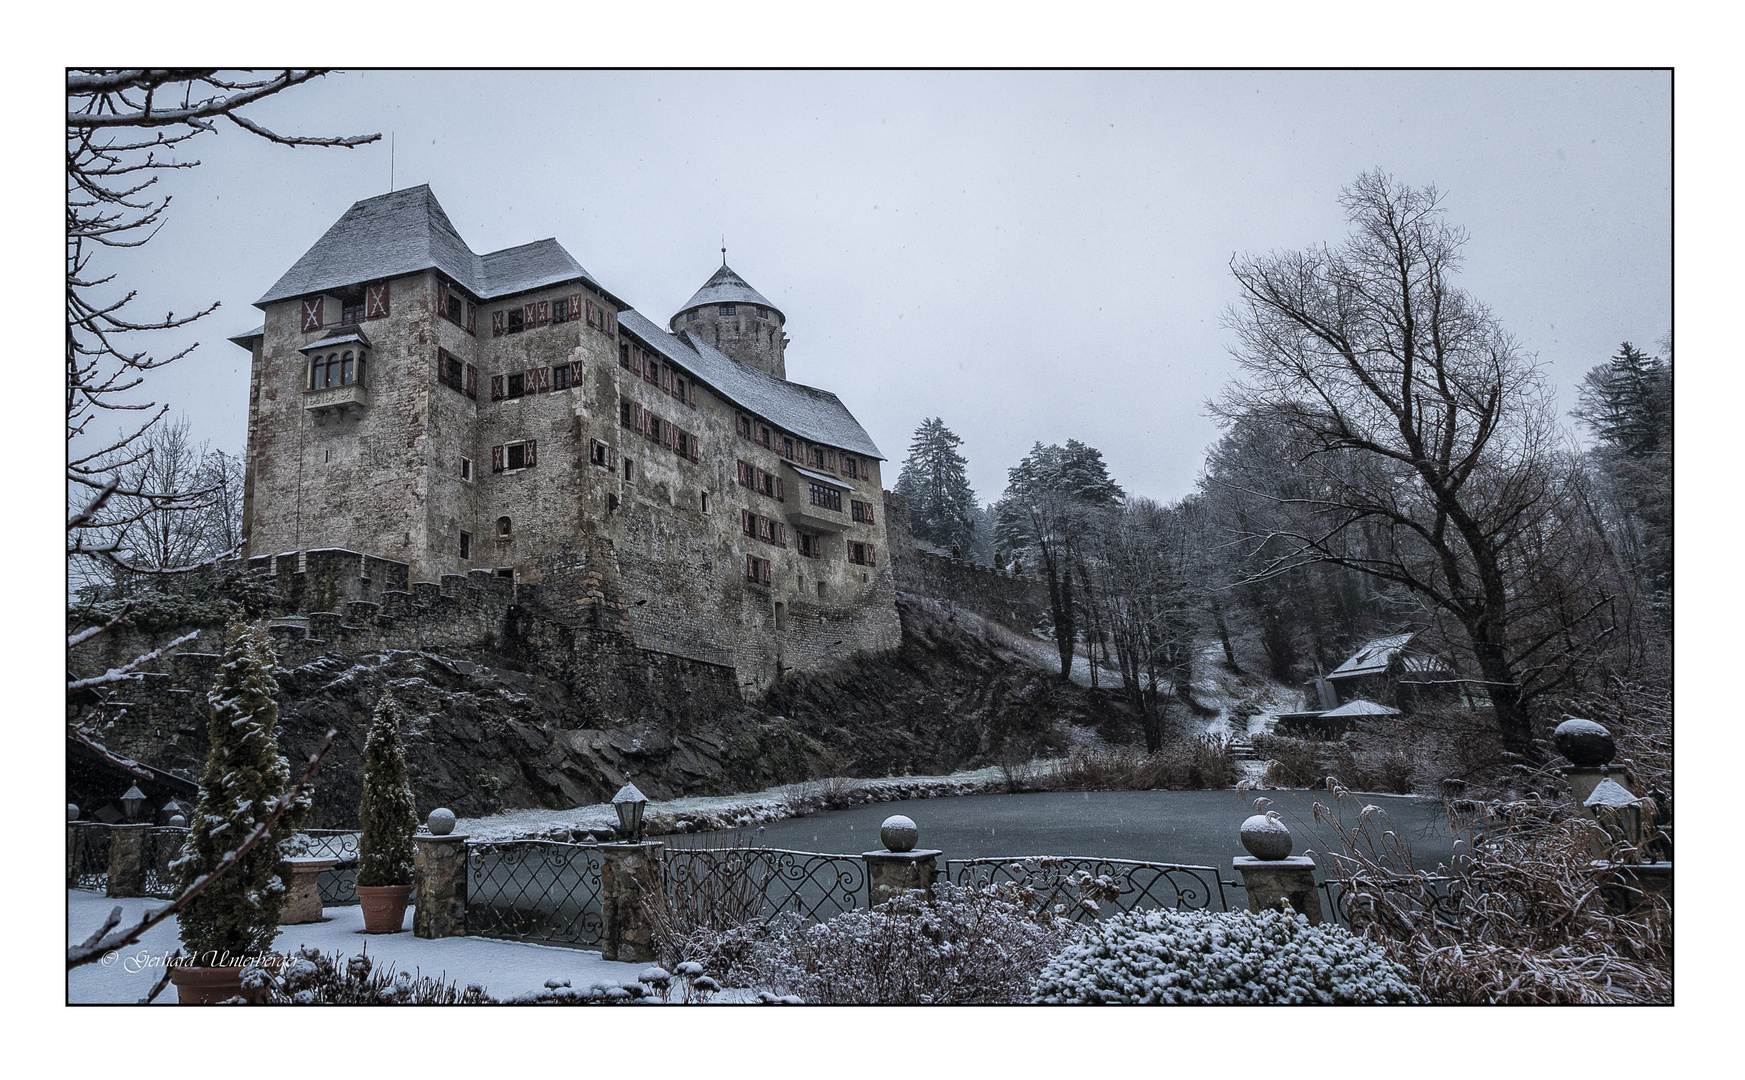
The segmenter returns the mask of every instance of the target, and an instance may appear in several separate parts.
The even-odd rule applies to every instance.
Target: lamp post
[[[171,819],[182,815],[184,809],[176,799],[172,797],[160,810],[159,813]],[[168,821],[169,824],[174,824],[174,821]]]
[[[643,821],[644,811],[648,800],[633,784],[627,781],[614,797],[612,802],[619,821],[619,838],[632,843],[641,840],[643,833]]]
[[[147,799],[145,795],[137,786],[133,784],[121,798],[124,814],[129,821],[137,821]]]

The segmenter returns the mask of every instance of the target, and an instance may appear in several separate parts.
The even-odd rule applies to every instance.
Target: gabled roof
[[[677,338],[632,309],[619,313],[619,326],[734,404],[802,438],[881,460],[885,457],[835,394],[788,381],[736,361],[689,334]]]
[[[1364,644],[1349,658],[1331,673],[1327,678],[1339,678],[1384,673],[1394,653],[1405,647],[1416,634],[1410,633],[1374,639]]]
[[[718,303],[749,303],[773,309],[785,323],[785,315],[734,271],[725,264],[678,310],[680,314],[702,305]]]
[[[276,301],[435,268],[483,301],[581,279],[600,289],[599,283],[552,238],[480,256],[474,254],[452,225],[427,184],[356,202],[255,304],[259,308]]]

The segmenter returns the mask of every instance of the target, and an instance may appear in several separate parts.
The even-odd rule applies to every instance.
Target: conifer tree
[[[357,886],[411,885],[413,878],[413,836],[418,824],[399,731],[403,710],[391,691],[383,695],[373,715],[366,742],[362,794],[359,809],[361,829]]]
[[[908,503],[913,534],[919,540],[946,548],[955,546],[965,552],[971,551],[980,514],[975,495],[966,476],[966,459],[955,449],[963,442],[937,418],[927,419],[917,428],[895,489]]]
[[[276,744],[275,659],[263,629],[238,619],[231,622],[219,676],[207,698],[213,712],[209,724],[210,748],[199,796],[182,853],[170,866],[180,890],[211,871],[266,818],[291,785],[290,766]],[[308,799],[303,796],[280,820],[273,833],[209,885],[177,915],[184,947],[203,966],[229,966],[224,956],[245,957],[270,950],[286,890],[279,873],[285,839],[296,833],[308,811]]]

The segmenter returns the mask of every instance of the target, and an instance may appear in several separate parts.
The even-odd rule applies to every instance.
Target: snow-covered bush
[[[1410,1003],[1423,1000],[1406,969],[1388,960],[1382,948],[1330,923],[1312,926],[1304,916],[1286,912],[1222,913],[1150,910],[1124,913],[1103,921],[1049,962],[1037,982],[1033,1000],[1046,1003],[1221,1004],[1315,1003],[1328,1004]]]
[[[934,900],[915,890],[868,910],[849,911],[821,924],[791,927],[754,948],[748,967],[755,986],[810,1003],[963,1004],[1024,1002],[1045,962],[1083,931],[1050,911],[1038,912],[1031,891],[1009,883],[976,889],[943,883],[934,886]]]
[[[272,649],[262,628],[238,620],[231,623],[218,677],[210,692],[209,752],[186,842],[170,868],[180,891],[217,867],[226,854],[238,847],[267,817],[291,784],[290,766],[276,744],[277,707],[273,699],[278,691]],[[306,796],[282,817],[272,833],[190,901],[177,915],[184,949],[201,965],[228,966],[225,957],[249,956],[271,951],[286,890],[277,870],[283,855],[279,838],[292,836],[308,813]]]
[[[412,884],[414,871],[412,835],[417,831],[418,822],[399,733],[401,709],[391,692],[384,694],[375,710],[366,742],[362,790],[359,812],[361,828],[356,885],[370,887]]]
[[[392,964],[379,968],[365,953],[348,958],[339,953],[324,955],[312,948],[305,948],[273,976],[259,969],[251,969],[243,974],[255,977],[257,985],[264,983],[264,1002],[275,1004],[490,1004],[496,1001],[480,986],[474,983],[462,988],[456,983],[403,971],[396,972]]]

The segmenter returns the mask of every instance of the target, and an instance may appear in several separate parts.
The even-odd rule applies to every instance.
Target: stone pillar
[[[416,937],[435,938],[466,935],[467,869],[466,835],[462,834],[439,835],[415,835],[415,874],[413,931]]]
[[[1612,777],[1619,781],[1623,779],[1623,769],[1604,765],[1598,766],[1563,766],[1559,771],[1570,787],[1572,801],[1578,806],[1583,806],[1592,795],[1597,786],[1605,779]]]
[[[77,879],[78,825],[68,824],[66,828],[66,881],[68,889],[74,887]]]
[[[114,898],[144,897],[146,848],[147,838],[151,826],[146,824],[112,826],[107,871],[107,896]]]
[[[869,906],[876,906],[908,890],[922,890],[931,898],[938,856],[943,852],[937,849],[922,849],[900,852],[885,850],[864,852],[862,857],[866,864],[869,896]]]
[[[324,919],[323,906],[318,885],[319,873],[338,865],[339,859],[312,857],[293,857],[283,861],[282,868],[289,871],[290,888],[278,920],[280,926],[320,922]]]
[[[1233,859],[1233,868],[1240,877],[1248,898],[1250,911],[1277,910],[1280,899],[1287,900],[1295,911],[1306,916],[1311,924],[1318,924],[1324,921],[1319,891],[1314,880],[1315,862],[1310,857],[1300,856],[1264,860],[1248,856]]]
[[[601,881],[601,902],[604,934],[602,953],[603,959],[624,962],[651,962],[655,957],[652,942],[652,928],[641,907],[641,899],[644,888],[664,888],[664,844],[656,842],[602,844],[599,848],[602,858]]]

